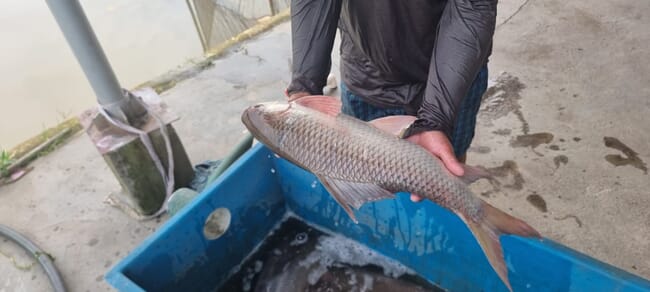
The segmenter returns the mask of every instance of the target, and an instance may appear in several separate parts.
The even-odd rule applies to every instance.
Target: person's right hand
[[[433,155],[441,160],[445,166],[453,175],[458,176],[464,175],[464,171],[463,167],[454,154],[452,145],[446,135],[440,131],[425,131],[407,138],[410,141],[421,146]],[[411,201],[416,202],[420,202],[423,198],[415,194],[411,194]]]
[[[307,92],[296,92],[290,95],[289,94],[288,101],[291,102],[292,102],[300,98],[305,96],[309,96],[310,94]]]

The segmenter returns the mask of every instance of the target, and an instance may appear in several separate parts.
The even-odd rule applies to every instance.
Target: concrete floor
[[[646,62],[650,59],[649,2],[640,0],[612,1],[517,1],[501,1],[493,56],[490,63],[492,86],[480,114],[476,137],[469,156],[469,163],[489,167],[502,183],[498,188],[482,181],[473,186],[474,190],[496,206],[528,221],[547,237],[635,274],[650,278],[650,177],[642,170],[644,162],[650,162],[650,99],[650,69]],[[102,278],[106,271],[161,225],[160,221],[139,222],[103,202],[107,195],[118,190],[120,186],[85,134],[80,134],[69,143],[33,164],[35,168],[28,176],[11,185],[0,187],[0,222],[24,233],[52,255],[71,291],[103,291],[111,289]],[[179,84],[161,96],[182,118],[175,125],[194,164],[223,156],[242,137],[241,110],[254,102],[283,98],[282,93],[289,80],[290,45],[290,26],[285,22],[269,32],[241,45],[204,72]],[[19,266],[29,265],[32,261],[8,242],[0,239],[0,291],[47,291],[47,282],[38,266],[19,270],[5,255],[14,257]]]

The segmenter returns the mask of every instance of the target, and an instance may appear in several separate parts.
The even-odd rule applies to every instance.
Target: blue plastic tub
[[[425,279],[449,291],[508,291],[490,266],[468,229],[455,215],[431,202],[411,203],[406,194],[399,194],[395,200],[385,200],[365,205],[356,212],[360,224],[354,224],[320,184],[315,184],[316,178],[285,160],[275,157],[264,145],[258,144],[238,160],[218,181],[182,210],[107,273],[106,280],[119,291],[214,291],[245,258],[257,247],[288,212],[292,212],[308,223],[350,238],[412,269]],[[650,291],[650,282],[549,240],[540,241],[512,236],[501,236],[504,253],[514,291]],[[204,236],[203,229],[207,218],[216,208],[227,208],[232,216],[229,227],[221,237],[210,241]]]

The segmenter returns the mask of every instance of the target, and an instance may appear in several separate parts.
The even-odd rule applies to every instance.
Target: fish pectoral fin
[[[394,198],[394,194],[391,192],[375,184],[371,183],[357,182],[337,179],[322,175],[321,174],[318,178],[326,189],[346,212],[355,223],[358,223],[351,208],[358,209],[365,203],[376,201],[383,199]]]
[[[299,98],[293,102],[304,107],[309,108],[334,117],[338,116],[341,111],[342,104],[340,100],[330,96],[313,96],[307,96]]]
[[[369,122],[372,125],[381,130],[390,134],[398,137],[402,137],[403,132],[416,120],[416,116],[402,115],[394,115],[375,119]]]

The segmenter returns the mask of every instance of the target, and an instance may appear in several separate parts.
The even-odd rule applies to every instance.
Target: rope
[[[148,105],[139,98],[126,90],[123,90],[125,96],[131,96],[139,102],[146,110],[159,124],[161,133],[164,139],[168,160],[167,174],[160,159],[156,153],[150,138],[146,132],[131,126],[113,118],[101,105],[98,108],[99,112],[113,125],[123,130],[133,134],[138,135],[148,152],[160,174],[165,185],[166,195],[162,206],[157,212],[151,215],[141,217],[140,220],[147,220],[155,218],[164,213],[167,209],[168,200],[172,193],[174,188],[174,165],[172,149],[167,129],[163,121],[155,112],[150,109]]]

